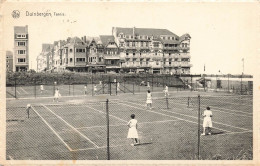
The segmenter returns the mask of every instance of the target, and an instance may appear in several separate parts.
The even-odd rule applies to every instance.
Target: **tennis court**
[[[198,149],[200,152],[200,159],[241,159],[242,155],[241,151],[251,149],[253,140],[252,127],[253,116],[252,101],[252,96],[223,95],[201,94],[199,100],[197,93],[180,92],[176,92],[165,98],[163,93],[154,93],[153,98],[153,109],[147,109],[145,105],[145,94],[143,93],[133,95],[125,94],[121,94],[117,96],[106,96],[102,98],[97,96],[95,102],[91,96],[83,98],[78,96],[73,99],[68,99],[62,98],[60,103],[54,103],[47,99],[35,99],[11,101],[7,101],[7,159],[22,160],[32,159],[37,160],[108,160],[108,155],[111,160],[179,160],[185,159],[188,160],[198,159]],[[213,113],[213,124],[212,135],[204,136],[199,135],[200,141],[198,145],[198,130],[202,131],[202,125],[203,119],[201,115],[198,123],[198,110],[200,107],[201,114],[205,110],[206,106],[210,106]],[[138,132],[141,144],[137,146],[130,146],[131,142],[127,137],[128,128],[126,125],[129,120],[131,114],[135,114],[138,121]],[[27,118],[26,103],[31,103],[32,107],[30,111],[29,118]],[[109,121],[109,138],[108,135],[108,119]],[[110,100],[106,103],[106,97]],[[109,153],[108,150],[108,140],[109,142]],[[105,113],[108,109],[109,114]]]

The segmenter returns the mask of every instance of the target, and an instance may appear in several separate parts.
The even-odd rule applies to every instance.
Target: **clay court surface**
[[[7,99],[6,118],[7,131],[6,140],[6,159],[11,160],[107,160],[108,156],[107,149],[107,135],[106,100],[109,99],[108,105],[109,115],[109,134],[110,160],[189,160],[198,159],[198,107],[202,113],[208,105],[210,106],[213,113],[213,124],[212,135],[204,136],[200,136],[200,159],[215,159],[217,155],[221,159],[240,159],[244,152],[252,148],[253,140],[253,108],[252,96],[245,95],[243,96],[210,92],[170,91],[170,96],[166,99],[163,92],[158,90],[157,92],[153,92],[153,109],[150,110],[145,107],[146,93],[141,91],[135,94],[129,93],[121,93],[111,96],[107,94],[93,96],[89,95],[85,96],[81,94],[69,97],[62,96],[58,103],[52,101],[53,98],[47,96],[35,99],[32,95],[25,99]],[[141,144],[137,146],[130,146],[131,141],[127,138],[128,127],[126,125],[133,113],[135,114],[138,121],[138,133],[140,138]],[[29,119],[26,110],[26,104],[31,104]],[[200,118],[200,130],[202,130],[203,117]],[[200,102],[198,102],[198,95],[200,95]]]

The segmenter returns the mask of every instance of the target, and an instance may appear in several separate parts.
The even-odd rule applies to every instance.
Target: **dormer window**
[[[17,34],[17,38],[26,38],[26,35],[24,34]]]

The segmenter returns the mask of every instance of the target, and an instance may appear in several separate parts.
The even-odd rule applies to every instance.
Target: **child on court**
[[[53,103],[54,101],[59,102],[59,97],[61,96],[59,92],[59,91],[58,87],[55,91]]]
[[[97,87],[98,86],[94,85],[94,95],[96,95],[97,91]]]
[[[87,85],[85,85],[84,88],[84,95],[87,95]]]
[[[168,96],[169,96],[168,87],[169,86],[165,85],[164,94],[165,92],[165,97]]]
[[[146,99],[147,109],[149,106],[149,109],[152,109],[152,95],[149,89],[147,92],[147,101]]]
[[[41,94],[44,90],[44,89],[43,85],[40,85],[40,89],[41,93],[40,91]]]
[[[117,83],[117,92],[121,91],[120,90],[120,85],[118,81]]]
[[[150,90],[150,85],[148,81],[147,84],[147,89]]]
[[[206,128],[208,128],[208,134],[211,135],[212,122],[211,118],[213,115],[212,116],[212,111],[210,111],[210,107],[208,106],[202,115],[203,115],[204,118],[203,123],[203,131],[202,135],[206,135]]]
[[[137,120],[135,118],[135,114],[133,114],[131,115],[131,119],[128,123],[127,126],[129,127],[128,134],[127,138],[131,138],[132,139],[132,143],[131,145],[133,146],[139,144],[137,129]]]

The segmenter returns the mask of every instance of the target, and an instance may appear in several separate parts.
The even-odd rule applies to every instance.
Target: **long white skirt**
[[[134,127],[130,128],[129,129],[127,138],[138,138],[138,136],[137,129]]]

